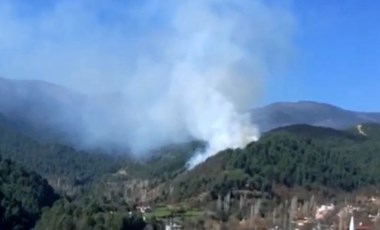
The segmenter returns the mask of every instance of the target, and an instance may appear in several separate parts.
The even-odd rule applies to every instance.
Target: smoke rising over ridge
[[[159,145],[196,139],[208,141],[208,151],[198,155],[189,163],[189,168],[194,166],[208,157],[228,147],[242,147],[250,141],[259,139],[259,132],[244,112],[253,106],[271,69],[283,61],[288,53],[292,34],[293,21],[290,12],[282,6],[264,1],[236,0],[132,1],[116,1],[114,6],[105,1],[51,1],[47,4],[37,7],[20,0],[16,1],[1,1],[0,6],[0,75],[20,79],[38,79],[61,84],[87,94],[96,102],[95,110],[79,109],[78,114],[81,129],[75,138],[79,139],[88,146],[111,143],[129,147],[137,156]],[[63,128],[67,129],[78,126],[72,118]],[[119,92],[118,96],[110,92]]]

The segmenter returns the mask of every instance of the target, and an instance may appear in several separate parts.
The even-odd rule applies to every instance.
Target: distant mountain
[[[13,80],[0,78],[0,122],[1,124],[10,126],[24,133],[39,139],[46,140],[67,139],[69,136],[81,131],[79,126],[73,124],[81,124],[77,121],[81,119],[79,111],[87,101],[86,97],[80,94],[60,86],[42,81],[22,80]],[[66,129],[70,126],[70,130]]]
[[[107,150],[114,149],[125,152],[128,146],[125,140],[127,128],[119,128],[125,123],[119,122],[125,118],[126,114],[125,110],[122,106],[123,95],[119,93],[92,95],[82,94],[61,86],[42,81],[24,80],[15,80],[0,78],[0,124],[8,126],[41,141],[67,144],[82,148],[94,148],[107,146]]]
[[[370,113],[350,111],[328,104],[306,101],[293,103],[289,102],[282,102],[273,104],[252,110],[252,119],[253,123],[258,124],[262,131],[266,131],[285,126],[297,124],[307,124],[315,126],[330,127],[330,128],[343,129],[364,123],[380,123],[380,113]]]
[[[120,94],[98,95],[85,95],[61,86],[42,81],[24,80],[13,80],[0,78],[0,123],[13,128],[36,139],[51,142],[56,142],[84,147],[94,147],[94,142],[100,146],[111,146],[115,149],[126,149],[125,139],[128,125],[121,122],[128,115],[120,105],[124,95]],[[259,125],[262,132],[281,127],[296,124],[305,124],[342,129],[365,123],[380,123],[380,113],[369,113],[350,111],[332,105],[314,102],[303,101],[295,103],[286,102],[276,103],[252,110],[252,122]],[[120,128],[123,124],[126,128]]]

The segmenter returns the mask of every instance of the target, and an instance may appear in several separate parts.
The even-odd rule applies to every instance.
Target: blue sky
[[[289,7],[295,22],[292,49],[288,54],[288,66],[266,80],[267,84],[259,104],[283,101],[313,100],[330,103],[349,109],[369,111],[380,111],[380,2],[376,0],[285,0],[285,6]],[[0,17],[0,29],[4,29],[0,35],[0,41],[11,42],[9,46],[0,47],[0,75],[15,78],[38,78],[44,70],[51,76],[55,69],[61,69],[60,74],[66,74],[71,83],[77,84],[70,68],[80,62],[83,64],[75,67],[75,74],[86,74],[90,76],[99,76],[109,75],[109,79],[115,79],[113,85],[120,84],[121,79],[114,77],[121,73],[128,74],[133,70],[122,70],[126,62],[131,62],[136,58],[124,54],[133,52],[137,45],[119,47],[119,44],[131,44],[139,38],[136,34],[145,34],[144,39],[160,35],[159,29],[168,29],[160,23],[168,19],[166,13],[171,11],[170,7],[161,7],[162,14],[155,14],[147,20],[136,21],[140,15],[149,12],[153,4],[147,4],[146,8],[134,11],[136,7],[136,1],[112,1],[112,5],[107,1],[84,1],[87,8],[97,7],[97,16],[102,16],[95,19],[80,7],[64,5],[63,9],[68,10],[69,15],[77,13],[74,19],[78,20],[79,26],[73,27],[75,20],[58,23],[66,14],[59,11],[52,18],[52,24],[44,24],[42,30],[34,29],[34,21],[39,21],[38,17],[45,17],[53,5],[45,2],[55,3],[57,1],[33,1],[33,5],[27,0],[6,0],[2,3],[17,6],[17,23],[10,20],[6,16]],[[20,70],[23,64],[15,61],[41,50],[39,58],[24,59],[31,65]],[[66,56],[51,57],[51,53],[45,50],[49,46],[56,47],[55,54],[64,52]],[[100,67],[92,72],[80,68],[86,65]],[[77,82],[86,80],[95,87],[104,83],[86,79],[81,79]],[[35,60],[39,63],[47,61],[48,66],[32,66]],[[49,42],[39,44],[41,31],[48,34],[41,37]],[[49,27],[62,27],[62,31],[53,30]],[[66,83],[57,78],[52,80],[58,83]],[[49,43],[51,38],[57,39],[53,43]],[[129,9],[127,15],[122,9]],[[51,80],[48,76],[41,80]],[[148,47],[153,41],[147,41]],[[148,51],[154,53],[154,48]],[[152,46],[156,48],[157,42]],[[61,42],[65,45],[58,46]]]
[[[350,109],[369,111],[380,111],[380,1],[372,0],[341,0],[337,1],[325,0],[296,0],[293,5],[294,14],[298,25],[296,31],[294,44],[296,49],[292,58],[292,62],[284,76],[281,76],[282,80],[277,82],[270,82],[270,87],[275,91],[270,91],[266,101],[274,101],[289,100],[293,101],[302,100],[313,100],[335,104]]]

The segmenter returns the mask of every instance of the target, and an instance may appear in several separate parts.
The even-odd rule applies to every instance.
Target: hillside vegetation
[[[309,190],[316,188],[326,188],[341,191],[351,191],[368,186],[380,185],[380,140],[377,135],[380,131],[379,126],[371,125],[363,125],[364,129],[372,132],[366,137],[351,131],[342,131],[305,125],[296,125],[275,130],[264,135],[258,143],[252,143],[243,149],[229,150],[224,151],[192,170],[179,176],[174,183],[177,189],[176,194],[180,199],[197,195],[208,190],[215,199],[217,194],[224,194],[233,190],[246,189],[262,191],[270,195],[276,195],[274,189],[275,185],[283,185],[289,188],[298,187],[303,187]]]
[[[49,180],[49,182],[57,187],[62,187],[66,186],[70,187],[74,185],[82,185],[92,181],[97,178],[99,178],[108,173],[114,172],[127,162],[125,157],[79,151],[65,145],[55,144],[41,143],[25,135],[19,133],[7,127],[0,125],[0,154],[4,158],[10,159],[27,169],[36,172]]]
[[[47,181],[35,173],[29,172],[15,164],[9,160],[5,160],[0,157],[0,229],[31,229],[39,218],[42,212],[42,208],[51,206],[58,197],[54,191],[53,188],[48,185]]]
[[[60,200],[54,204],[54,205],[51,209],[44,212],[39,222],[37,223],[36,228],[41,230],[50,229],[65,229],[69,230],[80,229],[113,229],[117,230],[128,229],[143,229],[147,225],[140,215],[133,214],[133,215],[128,214],[130,209],[126,203],[122,209],[114,208],[111,203],[104,203],[104,201],[100,201],[93,198],[83,197],[87,199],[81,199],[77,201],[69,201],[65,199]]]

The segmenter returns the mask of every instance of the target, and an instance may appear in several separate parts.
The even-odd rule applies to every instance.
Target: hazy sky
[[[85,82],[91,89],[102,87],[103,81],[97,80],[108,76],[110,89],[125,84],[126,78],[117,77],[132,74],[140,66],[132,64],[139,58],[129,53],[136,51],[149,52],[152,57],[160,58],[157,43],[151,46],[153,36],[159,40],[163,31],[171,30],[166,25],[170,3],[160,8],[161,14],[149,13],[161,1],[96,1],[1,0],[0,8],[0,76],[18,79],[22,78],[39,79],[51,81],[72,86]],[[265,79],[264,92],[259,104],[264,104],[276,101],[314,100],[331,103],[350,109],[372,111],[380,111],[380,2],[375,0],[294,0],[275,6],[285,8],[293,20],[287,28],[293,34],[285,38],[292,38],[291,47],[286,47],[286,54],[288,61],[283,68],[276,67]],[[96,68],[85,68],[96,63]],[[281,42],[270,42],[276,44],[281,46]],[[278,34],[288,34],[286,30]]]

